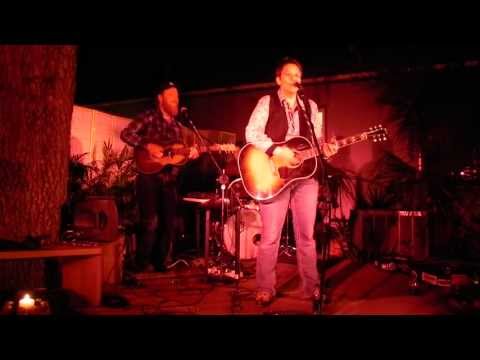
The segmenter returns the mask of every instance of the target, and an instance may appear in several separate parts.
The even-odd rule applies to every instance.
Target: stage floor
[[[298,315],[313,316],[312,302],[302,299],[298,290],[299,278],[294,258],[286,258],[279,261],[277,270],[278,288],[278,295],[273,303],[266,307],[258,306],[255,302],[255,260],[241,262],[244,275],[238,284],[232,279],[215,279],[207,276],[202,259],[192,259],[187,266],[182,263],[167,273],[156,273],[136,274],[133,283],[126,285],[112,286],[104,291],[105,306],[80,309],[81,313],[87,315],[115,316],[202,315],[221,315],[225,316],[248,315]],[[448,289],[436,286],[423,287],[421,292],[415,295],[411,293],[409,283],[411,277],[407,273],[399,271],[386,271],[371,263],[364,264],[348,259],[339,259],[329,266],[326,274],[329,302],[322,309],[322,315],[441,315],[454,314],[459,311],[458,304],[454,302]],[[117,303],[118,298],[126,300],[125,304]]]

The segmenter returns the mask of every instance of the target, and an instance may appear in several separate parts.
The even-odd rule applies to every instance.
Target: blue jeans
[[[291,207],[297,254],[298,269],[302,283],[302,288],[305,296],[311,296],[315,287],[319,284],[319,279],[317,263],[316,243],[314,237],[314,229],[316,217],[319,186],[317,179],[312,178],[305,180],[300,180],[291,185],[272,200],[260,202],[260,212],[263,224],[262,235],[257,254],[256,271],[257,291],[269,291],[272,295],[276,295],[276,269],[281,233],[288,209],[289,203]]]

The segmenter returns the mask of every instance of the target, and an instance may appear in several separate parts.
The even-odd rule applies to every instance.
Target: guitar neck
[[[361,133],[346,138],[341,140],[338,140],[337,143],[338,147],[341,148],[349,146],[359,142],[364,141],[368,139],[368,135],[365,133]]]
[[[200,146],[199,148],[199,152],[205,152],[209,151],[216,152],[220,152],[233,153],[237,151],[238,150],[234,144],[212,144],[214,145],[204,146]]]
[[[339,149],[345,147],[364,141],[368,139],[368,137],[367,133],[361,133],[339,140],[336,141],[337,144]],[[308,159],[314,157],[318,157],[324,154],[319,154],[315,146],[313,148],[306,150],[300,152],[301,157],[304,159]]]
[[[198,146],[198,150],[200,153],[204,153],[210,151],[214,152],[217,151],[225,151],[221,146],[214,144],[216,145],[202,146]],[[193,147],[183,147],[185,148],[176,149],[172,151],[171,152],[178,155],[182,155],[187,156],[190,152],[192,148]]]

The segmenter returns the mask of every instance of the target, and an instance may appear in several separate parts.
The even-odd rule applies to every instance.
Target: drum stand
[[[220,227],[220,238],[219,245],[217,242],[218,248],[219,246],[219,251],[217,255],[217,260],[222,257],[225,252],[224,244],[225,218],[225,204],[226,200],[225,193],[227,186],[229,183],[229,178],[225,173],[225,169],[222,169],[221,172],[222,174],[217,178],[217,182],[220,184],[221,194],[221,204]]]
[[[233,190],[235,200],[234,202],[235,206],[233,208],[235,219],[235,262],[234,260],[235,268],[235,288],[231,294],[231,310],[233,314],[238,310],[242,308],[241,301],[240,282],[241,276],[242,278],[240,259],[240,231],[241,233],[240,224],[240,212],[242,205],[237,193]]]

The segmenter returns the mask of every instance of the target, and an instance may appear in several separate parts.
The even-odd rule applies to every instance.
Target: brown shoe
[[[256,294],[256,303],[261,306],[266,306],[270,304],[273,300],[273,296],[270,292],[266,291],[258,291]]]

